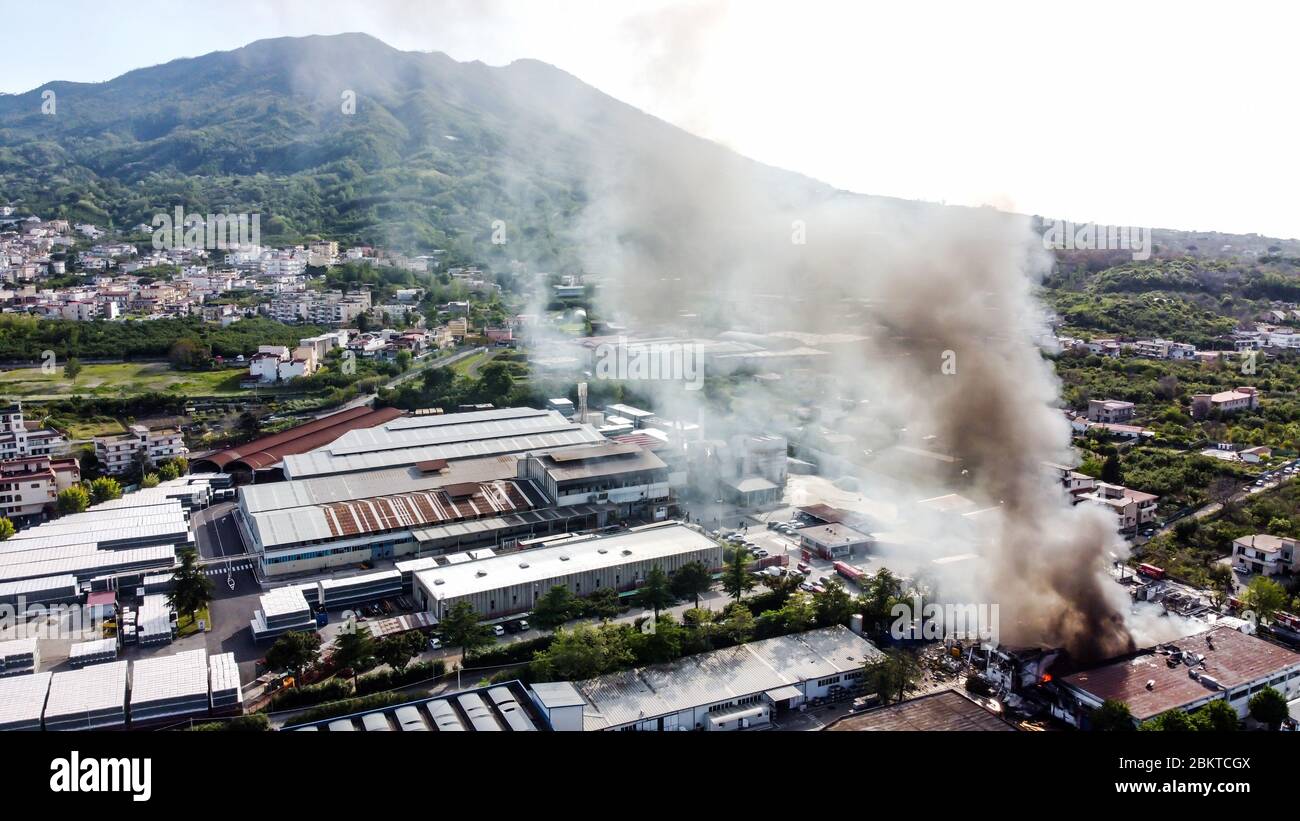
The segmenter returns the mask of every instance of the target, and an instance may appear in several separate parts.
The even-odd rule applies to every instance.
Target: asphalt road
[[[249,625],[262,590],[249,569],[236,570],[232,573],[224,572],[223,563],[209,563],[206,568],[213,571],[214,599],[209,608],[212,624],[205,637],[208,654],[233,652],[240,667],[241,678],[247,683],[255,677],[255,663],[265,651],[254,643]],[[192,523],[200,556],[207,560],[244,554],[246,550],[233,517],[235,502],[215,504],[192,515]],[[236,560],[235,566],[247,566],[247,560]],[[234,579],[234,588],[230,586],[228,579]]]

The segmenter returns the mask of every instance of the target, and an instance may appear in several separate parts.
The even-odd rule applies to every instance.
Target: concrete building
[[[1265,534],[1257,534],[1240,537],[1233,541],[1232,560],[1234,569],[1240,572],[1270,576],[1295,572],[1298,551],[1296,539]]]
[[[633,444],[609,442],[527,453],[518,460],[519,477],[533,481],[554,505],[615,504],[624,516],[644,516],[658,520],[666,516],[669,497],[668,467],[655,453]]]
[[[52,512],[59,492],[81,481],[79,465],[75,458],[54,458],[47,456],[29,456],[0,463],[0,517],[5,517],[19,523]]]
[[[1018,728],[959,690],[943,690],[877,709],[839,719],[825,728],[829,731],[894,732],[934,731],[941,732],[1014,732]]]
[[[1120,530],[1132,530],[1155,521],[1159,497],[1153,494],[1146,493],[1119,486],[1098,481],[1093,486],[1076,488],[1072,493],[1076,504],[1085,501],[1101,505],[1111,510],[1117,517]]]
[[[1093,422],[1110,423],[1123,423],[1133,418],[1135,409],[1134,403],[1125,401],[1113,400],[1103,400],[1089,399],[1086,419]]]
[[[1225,700],[1243,719],[1248,713],[1249,698],[1268,686],[1292,700],[1300,694],[1300,654],[1229,627],[1216,627],[1206,632],[1181,639],[1087,670],[1056,679],[1059,697],[1052,714],[1073,725],[1088,729],[1091,713],[1109,699],[1125,702],[1137,723],[1171,710],[1192,711],[1215,700]]]
[[[1224,391],[1213,394],[1197,394],[1192,397],[1190,412],[1194,418],[1200,419],[1215,411],[1224,414],[1257,409],[1259,405],[1259,394],[1255,387],[1244,386],[1228,391]]]
[[[865,553],[872,542],[871,537],[840,523],[829,523],[803,528],[797,531],[801,548],[809,551],[825,559],[838,559]]]
[[[169,459],[187,456],[190,450],[185,446],[181,432],[175,428],[150,429],[139,424],[130,426],[126,434],[104,437],[94,437],[95,453],[102,471],[111,474],[119,474],[131,470],[133,466],[154,467]]]
[[[605,587],[621,592],[639,588],[649,571],[657,566],[670,574],[685,564],[698,561],[713,570],[722,566],[722,547],[699,531],[675,521],[639,527],[610,536],[578,535],[549,542],[546,546],[492,557],[482,560],[422,570],[414,574],[414,598],[419,606],[440,618],[457,602],[468,601],[484,618],[499,618],[531,611],[537,600],[555,586],[564,586],[577,596],[585,596]]]
[[[53,456],[67,454],[69,445],[68,440],[55,430],[36,427],[29,427],[29,423],[25,420],[21,402],[0,406],[0,462],[35,456]]]
[[[864,679],[865,670],[885,657],[873,644],[842,626],[837,626],[758,641],[680,659],[668,664],[631,670],[571,683],[584,705],[582,729],[589,731],[723,731],[763,727],[785,711],[798,709],[806,701],[853,689]],[[552,691],[541,694],[542,703],[564,704],[564,694],[552,685]]]

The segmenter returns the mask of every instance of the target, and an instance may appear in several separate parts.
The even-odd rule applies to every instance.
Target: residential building
[[[1098,481],[1091,487],[1081,486],[1072,491],[1076,503],[1086,501],[1101,505],[1111,510],[1117,517],[1120,531],[1134,530],[1155,520],[1159,497],[1153,494],[1145,493],[1120,486]]]
[[[1265,534],[1256,534],[1237,538],[1233,541],[1232,560],[1233,566],[1238,572],[1270,576],[1293,573],[1297,566],[1297,540],[1290,537],[1282,537]]]
[[[1190,409],[1191,415],[1198,419],[1203,418],[1212,412],[1227,414],[1257,409],[1259,405],[1259,393],[1255,387],[1244,386],[1228,391],[1224,391],[1213,394],[1197,394],[1193,396]]]
[[[46,456],[32,456],[0,462],[0,516],[15,520],[25,520],[43,515],[53,510],[59,492],[80,482],[80,470],[77,460],[71,457],[57,458]]]
[[[1087,417],[1089,421],[1107,423],[1123,423],[1133,418],[1135,410],[1134,403],[1125,401],[1105,399],[1105,400],[1090,399],[1088,402]]]
[[[51,456],[67,453],[69,446],[68,439],[54,429],[40,428],[25,420],[21,402],[15,402],[6,406],[0,406],[0,461],[4,461],[32,456]]]
[[[127,434],[94,438],[95,453],[101,469],[106,473],[117,474],[127,472],[135,465],[155,466],[169,459],[188,455],[189,450],[184,444],[183,437],[179,430],[172,428],[151,429],[139,424],[130,426]]]

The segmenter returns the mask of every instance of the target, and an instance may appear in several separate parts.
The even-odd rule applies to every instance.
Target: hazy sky
[[[915,3],[622,0],[377,0],[127,4],[65,1],[54,6],[3,1],[0,10],[6,29],[0,91],[24,92],[51,80],[105,81],[127,70],[276,36],[365,31],[401,49],[445,51],[457,59],[502,64],[523,56],[551,62],[618,98],[760,160],[859,192],[999,207],[1081,221],[1300,237],[1294,39],[1300,12],[1290,4],[1109,3]]]

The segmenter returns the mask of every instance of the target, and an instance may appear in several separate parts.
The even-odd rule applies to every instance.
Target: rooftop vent
[[[570,556],[562,554],[558,557],[561,561],[566,561],[570,560]]]
[[[606,554],[608,553],[608,549],[603,547],[599,547],[601,548],[598,548],[597,552],[601,554]]]
[[[525,569],[529,567],[529,563],[527,562],[521,562],[520,561],[519,566],[521,569]]]
[[[479,569],[476,573],[476,577],[485,577],[488,573],[484,570]]]
[[[441,578],[438,578],[434,580],[435,585],[441,585],[445,583],[445,579]]]
[[[621,552],[622,556],[628,556],[632,555],[632,551],[629,549],[624,548]]]

